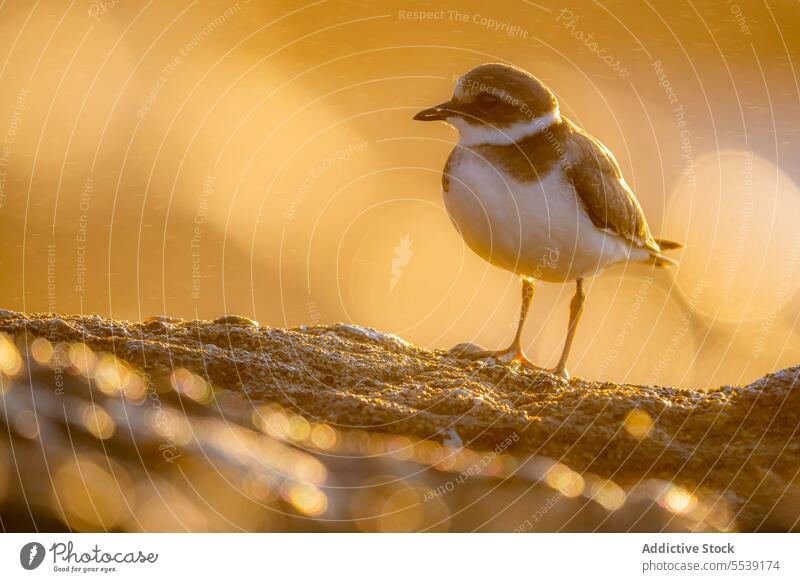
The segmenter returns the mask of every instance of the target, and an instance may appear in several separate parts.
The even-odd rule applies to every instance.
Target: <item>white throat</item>
[[[488,124],[472,125],[459,116],[448,117],[446,121],[458,130],[460,135],[459,144],[465,146],[490,145],[509,145],[541,132],[561,121],[559,109],[555,110],[549,113],[531,120],[516,123],[508,127],[494,127]]]

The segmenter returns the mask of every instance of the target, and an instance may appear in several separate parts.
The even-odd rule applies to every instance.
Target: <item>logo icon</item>
[[[409,263],[413,254],[411,247],[412,241],[411,236],[407,234],[400,241],[398,245],[393,248],[393,256],[391,264],[391,275],[389,287],[390,292],[393,291],[401,276],[404,269]]]
[[[30,542],[25,544],[20,551],[20,562],[23,568],[27,570],[33,570],[40,566],[45,557],[45,549],[43,545],[37,542]]]

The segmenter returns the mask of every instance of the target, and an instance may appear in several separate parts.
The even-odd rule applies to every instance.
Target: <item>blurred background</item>
[[[0,260],[4,277],[0,305],[5,309],[89,313],[136,320],[156,314],[198,319],[237,313],[276,327],[348,321],[393,332],[424,347],[447,348],[464,340],[501,348],[513,337],[519,301],[519,281],[470,253],[450,223],[440,197],[440,172],[457,134],[447,126],[412,122],[414,112],[449,98],[456,77],[481,62],[502,61],[531,71],[557,92],[564,113],[611,147],[642,203],[654,234],[687,243],[679,269],[655,272],[643,267],[614,268],[590,283],[588,304],[570,364],[575,375],[607,380],[695,387],[742,383],[797,362],[800,270],[798,104],[800,89],[793,57],[800,49],[800,14],[791,1],[679,2],[486,2],[200,1],[40,0],[0,4]],[[528,355],[539,363],[553,366],[562,347],[572,286],[540,284],[524,336]]]

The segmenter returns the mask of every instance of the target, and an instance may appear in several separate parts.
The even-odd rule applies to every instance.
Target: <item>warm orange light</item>
[[[7,376],[13,377],[19,374],[23,367],[23,362],[20,354],[14,342],[5,334],[0,334],[0,371]]]
[[[284,485],[284,495],[285,499],[301,512],[310,516],[315,516],[321,514],[326,510],[328,503],[327,496],[320,489],[313,485],[306,483],[289,482]]]
[[[53,354],[53,346],[46,338],[38,337],[31,342],[30,351],[33,358],[40,364],[45,365],[49,364]]]
[[[549,470],[546,479],[548,484],[553,488],[558,490],[567,497],[575,497],[582,494],[584,489],[585,483],[583,477],[570,469],[561,463],[553,465]]]
[[[323,450],[329,450],[335,447],[337,440],[337,436],[335,431],[331,427],[326,424],[320,424],[314,426],[311,432],[311,440],[314,445],[315,446]]]
[[[627,416],[624,422],[624,428],[633,437],[640,440],[646,438],[652,429],[654,424],[652,417],[646,411],[639,409],[633,409]]]
[[[94,436],[99,439],[108,439],[113,435],[115,428],[115,422],[105,409],[99,405],[95,404],[91,404],[84,407],[81,415],[82,421],[87,430]]]

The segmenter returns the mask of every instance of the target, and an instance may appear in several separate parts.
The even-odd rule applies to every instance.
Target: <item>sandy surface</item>
[[[661,387],[604,384],[575,379],[567,384],[547,374],[517,369],[494,362],[471,362],[413,346],[393,336],[346,324],[286,330],[262,327],[244,318],[228,317],[213,321],[179,321],[161,317],[138,323],[74,316],[32,315],[3,312],[0,327],[21,355],[21,370],[5,381],[2,417],[9,429],[0,449],[12,463],[0,478],[4,527],[13,530],[38,519],[53,528],[120,529],[503,530],[782,530],[797,529],[800,410],[796,386],[800,367],[788,369],[744,387],[719,387],[703,392]],[[84,462],[93,464],[116,492],[111,516],[67,508],[62,498]],[[114,429],[109,436],[86,411],[87,402],[104,410]],[[172,505],[192,516],[167,519]],[[30,417],[42,417],[39,430],[23,426]],[[91,490],[74,502],[78,507],[93,499]],[[203,483],[187,494],[186,483]],[[119,488],[119,473],[130,486]],[[89,356],[73,346],[89,346]],[[25,465],[18,477],[13,465]],[[125,492],[140,491],[131,501]]]

